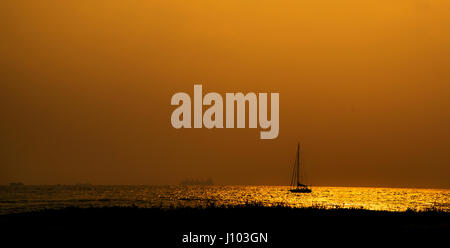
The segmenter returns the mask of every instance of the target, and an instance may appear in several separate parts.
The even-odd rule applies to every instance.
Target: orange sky
[[[88,182],[100,184],[173,184],[187,178],[212,178],[217,184],[288,184],[295,156],[296,142],[301,140],[308,183],[315,185],[416,187],[450,188],[450,2],[445,0],[378,0],[258,1],[254,0],[200,1],[33,1],[5,0],[0,3],[1,51],[0,83],[0,183],[22,181],[27,184],[46,184]],[[175,92],[188,92],[192,96],[194,83],[202,84],[204,92],[280,92],[280,134],[276,140],[259,140],[259,129],[174,129],[169,122],[174,107],[169,102]]]

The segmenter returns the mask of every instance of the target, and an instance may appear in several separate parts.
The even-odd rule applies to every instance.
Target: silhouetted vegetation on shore
[[[363,237],[380,239],[393,238],[400,240],[416,237],[444,238],[450,232],[450,213],[434,209],[419,211],[410,210],[402,212],[395,212],[340,208],[326,209],[320,206],[301,208],[290,208],[281,204],[269,207],[256,203],[249,203],[238,206],[216,206],[212,204],[202,208],[165,208],[114,207],[96,208],[75,208],[71,207],[57,210],[48,210],[4,215],[0,216],[0,224],[8,226],[10,230],[17,230],[21,232],[58,234],[58,237],[72,238],[76,236],[80,239],[105,234],[120,237],[132,236],[136,238],[151,237],[159,242],[168,242],[168,247],[180,245],[181,235],[187,232],[269,232],[272,244],[282,244],[295,243],[299,237],[317,237],[321,236],[350,239]]]

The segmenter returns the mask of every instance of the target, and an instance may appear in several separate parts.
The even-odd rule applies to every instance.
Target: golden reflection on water
[[[423,210],[434,208],[445,211],[450,211],[450,190],[440,189],[421,189],[387,188],[340,187],[314,187],[313,192],[309,194],[301,193],[292,193],[288,191],[289,187],[271,186],[229,186],[223,187],[218,190],[213,190],[203,187],[182,188],[177,191],[180,195],[189,196],[180,200],[195,201],[204,198],[208,198],[217,205],[237,205],[249,203],[260,203],[266,206],[273,206],[282,205],[294,207],[309,207],[314,206],[326,208],[362,208],[372,210],[403,211],[408,209]]]
[[[362,208],[372,210],[403,211],[410,209],[419,210],[426,210],[432,208],[450,212],[450,190],[444,189],[420,189],[386,188],[340,187],[313,187],[313,192],[309,194],[297,194],[289,192],[287,186],[82,186],[29,186],[16,188],[0,186],[0,214],[48,209],[56,209],[66,207],[95,207],[118,206],[159,207],[165,208],[174,207],[204,207],[213,205],[218,206],[232,206],[250,203],[257,203],[266,206],[275,206],[280,205],[295,207],[306,207],[315,206],[325,208]]]

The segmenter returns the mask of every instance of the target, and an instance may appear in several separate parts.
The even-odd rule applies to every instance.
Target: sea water
[[[185,207],[228,206],[257,203],[266,206],[274,206],[281,205],[295,207],[307,207],[311,206],[326,208],[362,208],[372,210],[403,211],[410,209],[418,210],[437,209],[444,211],[450,211],[450,189],[424,189],[390,188],[344,187],[313,187],[313,192],[309,194],[295,194],[288,191],[289,187],[285,186],[93,186],[85,185],[75,186],[0,186],[0,214],[34,211],[46,209],[58,209],[68,207],[105,207],[120,206],[155,207],[168,208]]]

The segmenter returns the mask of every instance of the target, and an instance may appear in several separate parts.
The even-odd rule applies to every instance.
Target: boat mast
[[[298,142],[297,153],[297,188],[300,184],[300,145]]]

